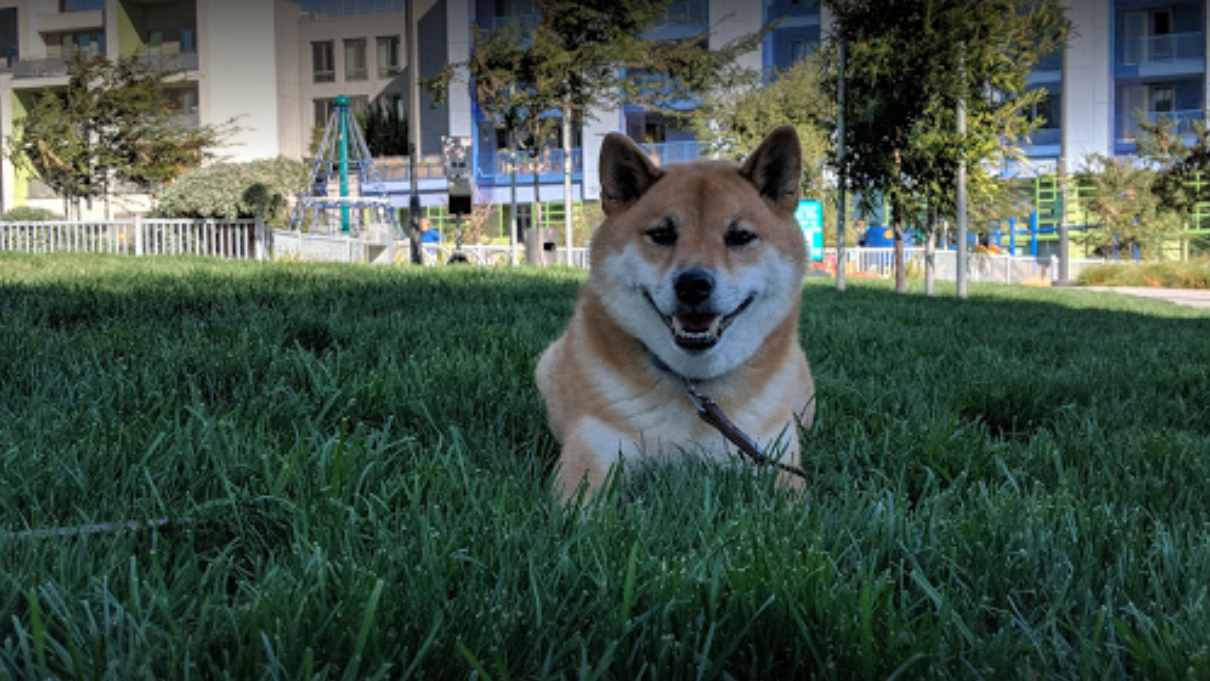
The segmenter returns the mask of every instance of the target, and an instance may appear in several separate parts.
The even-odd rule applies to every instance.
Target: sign
[[[822,261],[824,254],[824,219],[822,202],[810,200],[801,200],[795,212],[795,217],[803,231],[808,250],[808,259],[815,261]]]

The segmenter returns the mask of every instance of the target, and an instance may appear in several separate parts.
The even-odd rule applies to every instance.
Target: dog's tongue
[[[720,318],[718,315],[710,314],[685,314],[674,317],[677,332],[702,333],[713,332]]]

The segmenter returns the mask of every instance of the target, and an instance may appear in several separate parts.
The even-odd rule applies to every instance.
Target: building
[[[226,154],[235,159],[307,156],[337,94],[406,111],[408,65],[404,0],[276,0],[262,3],[243,0],[0,0],[0,132],[6,135],[39,90],[64,83],[64,57],[70,50],[142,55],[185,70],[175,89],[183,122],[219,123],[234,118],[241,129]],[[1206,55],[1210,48],[1209,0],[1070,0],[1069,16],[1077,28],[1068,49],[1045,60],[1031,77],[1031,87],[1048,90],[1049,96],[1033,113],[1046,121],[1025,147],[1030,163],[1005,169],[1014,176],[1052,171],[1065,151],[1067,167],[1075,170],[1089,154],[1124,155],[1134,152],[1135,112],[1152,119],[1167,115],[1186,125],[1204,115],[1208,100]],[[422,203],[435,207],[446,201],[438,154],[443,135],[472,137],[477,200],[501,206],[511,202],[515,167],[517,204],[528,204],[536,194],[541,201],[560,202],[563,196],[561,152],[555,147],[538,159],[510,164],[507,139],[479,111],[467,86],[453,87],[448,101],[438,107],[421,95]],[[812,0],[676,0],[649,38],[687,37],[713,26],[715,45],[780,19],[758,53],[745,57],[748,67],[782,68],[815,51],[829,31],[830,19]],[[489,28],[512,22],[535,22],[529,0],[416,0],[420,77],[430,77],[445,65],[467,60],[475,26]],[[573,131],[574,200],[591,202],[598,198],[596,161],[604,134],[622,130],[666,162],[694,158],[700,152],[696,141],[667,118],[625,105],[616,111],[594,111]],[[18,177],[6,160],[1,175],[4,208],[28,202],[54,202],[35,179]],[[395,205],[407,206],[407,166],[399,158],[383,160]]]

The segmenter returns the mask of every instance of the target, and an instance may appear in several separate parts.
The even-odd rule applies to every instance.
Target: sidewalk
[[[1160,300],[1164,300],[1184,306],[1199,309],[1210,310],[1210,290],[1202,289],[1176,289],[1141,287],[1116,287],[1095,286],[1091,287],[1080,287],[1085,290],[1102,291],[1108,291],[1121,294]]]

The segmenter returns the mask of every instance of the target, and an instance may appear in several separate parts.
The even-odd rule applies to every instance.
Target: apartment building
[[[225,153],[236,160],[271,156],[306,157],[338,94],[349,96],[357,104],[375,101],[400,111],[408,108],[405,0],[45,0],[0,0],[0,134],[6,135],[39,90],[65,83],[64,57],[77,49],[108,55],[137,54],[185,71],[174,88],[182,122],[218,123],[234,118],[241,129]],[[1043,61],[1031,77],[1031,86],[1050,93],[1033,114],[1046,122],[1024,147],[1030,162],[1005,168],[1006,173],[1019,176],[1049,172],[1065,154],[1068,169],[1077,169],[1088,154],[1126,155],[1135,151],[1136,113],[1153,120],[1165,115],[1187,126],[1204,114],[1208,99],[1206,55],[1210,48],[1209,0],[1070,0],[1068,13],[1076,28],[1068,49]],[[558,139],[541,158],[513,163],[507,155],[508,139],[479,111],[466,84],[455,84],[446,103],[437,106],[423,93],[420,102],[421,154],[437,155],[443,135],[472,137],[477,200],[504,206],[515,198],[521,204],[533,201],[536,172],[539,201],[562,200],[562,158]],[[687,37],[711,28],[715,45],[778,20],[759,52],[744,57],[747,66],[768,69],[784,67],[814,52],[828,34],[831,19],[811,0],[676,0],[648,37],[652,39]],[[415,0],[420,77],[429,77],[446,65],[468,59],[475,25],[485,28],[536,21],[530,0]],[[700,152],[697,142],[670,119],[629,105],[590,113],[573,127],[574,200],[597,200],[596,161],[604,134],[622,130],[667,162],[695,158]],[[4,209],[26,202],[53,201],[35,179],[18,177],[6,160],[1,175]],[[408,179],[398,158],[388,166],[387,187],[396,205],[407,206]],[[443,178],[421,175],[422,204],[439,205],[445,201]]]
[[[240,128],[232,138],[228,154],[234,158],[255,158],[278,155],[280,146],[273,132],[277,123],[276,75],[272,42],[264,42],[262,28],[273,25],[274,7],[271,3],[249,3],[238,0],[0,0],[0,51],[6,56],[0,63],[0,135],[10,136],[14,119],[20,118],[43,90],[66,85],[66,61],[75,51],[107,56],[136,55],[181,73],[172,88],[182,124],[215,123],[236,119]],[[3,209],[30,203],[62,211],[62,206],[45,185],[14,170],[7,158],[0,173]],[[146,204],[137,197],[128,197],[128,210],[136,210]]]

